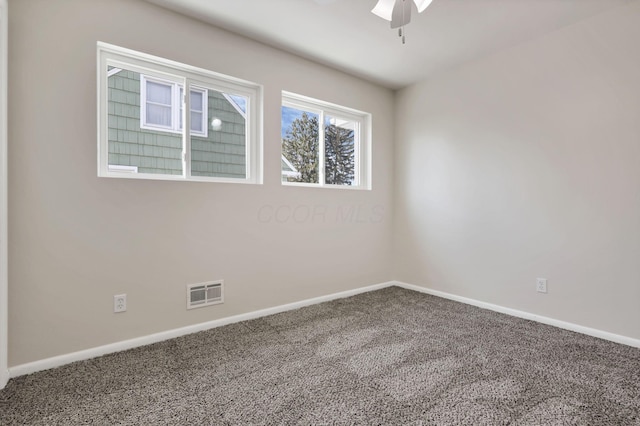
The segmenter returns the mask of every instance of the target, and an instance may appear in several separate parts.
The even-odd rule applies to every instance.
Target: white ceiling
[[[377,0],[148,0],[148,1],[310,59],[339,69],[394,89],[420,81],[433,74],[472,60],[515,45],[635,0],[436,0],[420,15],[414,10],[411,23],[406,27],[407,41],[403,46],[395,30],[391,30],[388,22],[370,13]]]

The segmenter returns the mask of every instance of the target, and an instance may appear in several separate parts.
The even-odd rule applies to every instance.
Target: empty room
[[[38,425],[640,425],[640,0],[0,0],[0,425]]]

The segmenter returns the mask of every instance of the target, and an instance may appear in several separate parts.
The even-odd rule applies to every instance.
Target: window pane
[[[282,142],[282,182],[296,182],[319,183],[319,118],[318,114],[313,113],[289,107],[283,106],[281,122],[282,128],[281,132]]]
[[[171,116],[172,110],[170,106],[157,105],[149,103],[147,103],[146,110],[146,121],[147,125],[154,125],[166,127],[171,127]]]
[[[213,182],[236,182],[259,184],[263,183],[262,158],[262,119],[263,87],[259,84],[150,55],[97,42],[98,68],[98,177],[107,177],[204,181]],[[170,110],[170,127],[157,124],[168,124]],[[147,117],[156,123],[148,124]],[[187,128],[186,121],[194,125]]]
[[[354,121],[344,120],[337,117],[325,116],[325,183],[337,185],[354,185],[355,181],[355,155],[354,157],[356,123]]]
[[[193,111],[202,112],[203,108],[203,101],[204,97],[202,92],[196,91],[191,91],[191,110]]]
[[[203,131],[203,127],[202,118],[203,114],[200,112],[196,112],[192,111],[191,114],[191,130],[197,132],[202,133]]]
[[[198,136],[206,137],[206,129],[204,127],[202,112],[205,106],[204,104],[206,89],[204,92],[200,91],[192,91],[191,92],[191,131],[199,134]],[[182,119],[183,106],[181,102],[179,109],[179,125],[178,129],[182,130],[183,126]],[[179,87],[180,99],[182,99],[183,93],[183,88]]]
[[[191,122],[191,131],[197,134],[195,135],[207,138],[208,136],[208,130],[204,121],[206,119],[204,112],[208,104],[206,96],[208,91],[206,90],[191,90],[190,94]]]
[[[141,129],[141,115],[140,73],[124,69],[111,69],[108,78],[108,166],[110,171],[115,173],[120,172],[124,174],[141,173],[178,175],[182,174],[182,135],[167,132]],[[159,107],[151,112],[153,116],[164,117],[163,107]]]
[[[146,80],[146,99],[141,100],[145,103],[145,126],[157,126],[172,129],[172,92],[173,84],[169,83],[168,84]]]
[[[172,84],[164,84],[156,82],[151,81],[147,81],[147,85],[146,89],[147,93],[147,101],[160,104],[167,105],[171,106],[171,98]]]
[[[206,101],[207,109],[204,122],[207,127],[206,137],[195,134],[191,134],[191,175],[196,176],[235,178],[245,179],[247,175],[247,162],[246,149],[247,145],[246,122],[246,111],[230,95],[208,88]],[[191,111],[192,131],[196,130],[195,126],[199,126],[200,133],[205,131],[202,127],[202,113]],[[191,101],[193,105],[196,98],[192,93]]]

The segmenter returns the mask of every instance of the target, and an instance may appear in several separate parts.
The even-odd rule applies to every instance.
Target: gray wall
[[[396,114],[397,144],[396,156],[395,277],[402,281],[630,337],[640,339],[640,82],[640,5],[636,2],[552,33],[537,40],[472,63],[399,92]],[[535,293],[536,277],[548,278],[548,295]]]
[[[392,203],[393,92],[143,2],[126,0],[12,0],[10,7],[9,116],[9,246],[10,254],[9,367],[15,365],[197,323],[391,280]],[[96,44],[99,40],[263,84],[265,89],[264,120],[264,185],[97,178]],[[373,113],[373,191],[362,191],[281,186],[280,107],[282,89]],[[225,279],[225,304],[186,311],[186,284]],[[128,294],[128,312],[112,314],[113,294]]]
[[[11,366],[182,326],[395,279],[636,338],[640,338],[640,265],[640,199],[639,176],[640,54],[635,42],[640,38],[640,4],[633,4],[468,65],[399,92],[395,113],[397,147],[393,146],[393,92],[136,0],[22,0],[11,2],[9,81],[9,269],[9,362]],[[265,84],[264,137],[265,185],[222,184],[97,178],[96,164],[96,92],[95,43],[99,40]],[[286,187],[280,185],[280,94],[283,89],[373,113],[373,191]],[[185,285],[219,278],[226,279],[226,304],[186,312]],[[121,292],[129,295],[129,312],[112,314],[112,296]],[[549,278],[549,295],[535,294],[535,277]]]

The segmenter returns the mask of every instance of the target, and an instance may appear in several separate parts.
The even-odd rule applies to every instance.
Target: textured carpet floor
[[[292,424],[530,425],[640,425],[640,350],[392,286],[386,289],[207,331],[11,380],[0,394],[0,425],[157,425]]]

